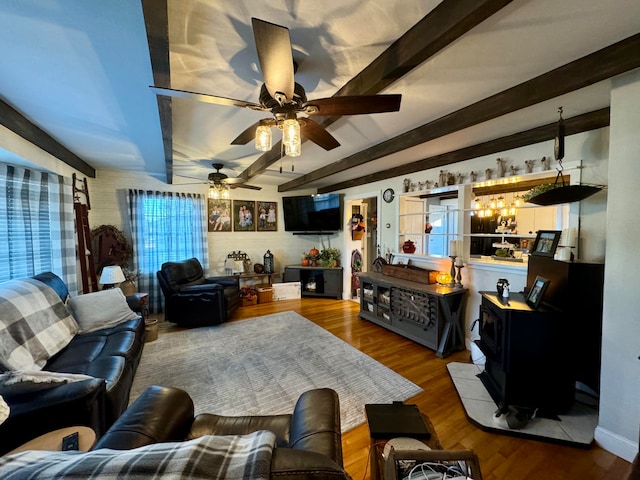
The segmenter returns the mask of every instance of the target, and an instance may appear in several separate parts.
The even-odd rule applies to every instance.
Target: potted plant
[[[240,288],[241,292],[242,306],[256,305],[258,299],[257,294],[257,290],[252,286],[245,286]]]
[[[336,267],[340,265],[341,250],[329,247],[322,250],[319,255],[320,264],[327,267]]]

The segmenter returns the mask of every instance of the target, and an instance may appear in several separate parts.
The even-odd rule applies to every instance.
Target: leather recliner
[[[220,324],[226,320],[239,306],[241,302],[239,282],[238,277],[205,277],[201,263],[196,257],[181,261],[163,263],[157,275],[165,300],[164,308],[165,320],[170,322],[187,326],[203,326]]]
[[[183,390],[172,387],[151,386],[146,389],[112,426],[91,450],[106,448],[117,450],[126,450],[160,442],[172,442],[189,440],[206,435],[244,435],[261,430],[268,430],[276,435],[276,443],[271,462],[271,478],[280,480],[308,478],[338,480],[351,478],[343,468],[339,400],[336,392],[327,388],[314,389],[304,392],[299,398],[292,413],[275,415],[230,417],[204,413],[194,416],[194,405],[190,396]]]

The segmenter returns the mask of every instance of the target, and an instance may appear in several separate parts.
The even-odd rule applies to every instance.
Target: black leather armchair
[[[292,413],[275,415],[226,417],[209,413],[202,413],[194,416],[194,406],[191,397],[183,390],[171,387],[152,386],[147,388],[123,414],[93,448],[93,450],[105,448],[117,450],[126,450],[154,443],[184,441],[207,435],[244,435],[260,430],[271,430],[276,436],[276,445],[271,462],[271,478],[281,480],[315,479],[320,480],[350,480],[350,476],[344,471],[341,439],[339,398],[336,392],[327,388],[314,389],[305,392],[300,396]]]
[[[235,277],[206,277],[197,257],[182,261],[164,263],[156,274],[165,298],[164,312],[166,321],[187,326],[202,326],[220,324],[230,316],[241,303],[239,283],[239,279]]]

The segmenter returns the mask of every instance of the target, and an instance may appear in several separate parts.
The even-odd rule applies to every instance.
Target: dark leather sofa
[[[196,257],[181,261],[165,262],[157,273],[157,277],[164,295],[164,319],[170,322],[186,326],[203,326],[221,324],[239,307],[241,302],[239,282],[239,278],[232,276],[206,277],[200,262]]]
[[[10,408],[10,416],[0,427],[0,455],[46,432],[73,425],[85,425],[94,429],[99,438],[128,406],[131,386],[143,351],[145,328],[144,321],[139,318],[124,322],[112,327],[84,334],[77,334],[65,348],[49,360],[43,369],[47,371],[88,375],[96,378],[62,385],[49,389],[8,397],[0,391]],[[32,277],[52,287],[64,302],[69,294],[66,284],[55,274],[48,272]]]
[[[271,479],[350,479],[343,467],[340,422],[339,400],[335,391],[326,388],[307,391],[300,396],[292,413],[267,416],[228,417],[207,413],[194,416],[194,402],[185,391],[176,388],[153,386],[146,389],[112,426],[93,448],[93,450],[104,448],[124,450],[160,442],[189,440],[206,435],[243,435],[260,430],[274,431],[277,440],[271,463]]]

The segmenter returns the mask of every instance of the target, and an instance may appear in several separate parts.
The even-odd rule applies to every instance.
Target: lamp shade
[[[100,283],[104,285],[112,285],[126,281],[123,273],[121,267],[116,265],[117,266],[107,266],[103,268],[100,278]]]

